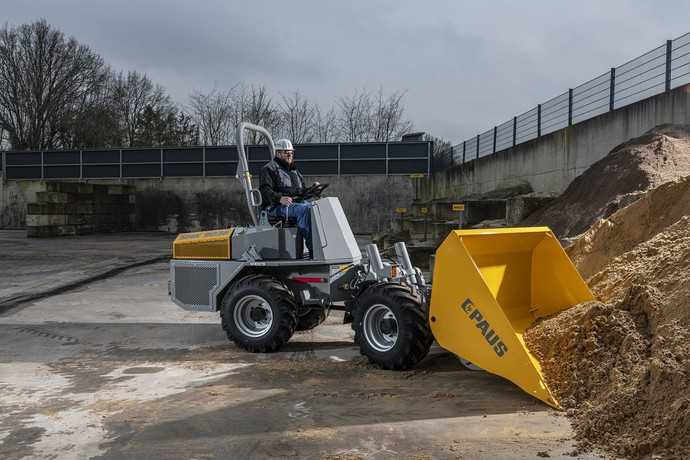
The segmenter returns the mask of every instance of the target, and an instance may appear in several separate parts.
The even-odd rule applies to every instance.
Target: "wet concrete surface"
[[[466,371],[455,357],[436,347],[415,370],[404,372],[383,371],[370,366],[353,345],[351,329],[336,311],[314,331],[297,334],[282,352],[267,355],[246,353],[227,342],[216,314],[184,312],[167,299],[167,264],[159,263],[125,271],[117,276],[15,308],[0,316],[0,458],[204,459],[283,458],[332,459],[527,458],[572,458],[572,433],[567,418],[520,391],[509,382],[481,371]],[[578,458],[599,458],[590,454]]]
[[[122,269],[169,256],[174,235],[162,233],[128,233],[98,234],[72,237],[68,236],[55,238],[27,238],[25,230],[0,230],[0,312],[18,304],[57,292],[68,287],[114,273]]]

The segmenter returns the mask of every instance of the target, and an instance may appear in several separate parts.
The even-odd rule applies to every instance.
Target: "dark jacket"
[[[260,174],[260,190],[263,201],[262,208],[266,208],[274,205],[278,205],[282,196],[294,197],[303,191],[304,187],[304,179],[302,175],[296,168],[295,163],[289,164],[276,157],[265,165],[263,167]]]

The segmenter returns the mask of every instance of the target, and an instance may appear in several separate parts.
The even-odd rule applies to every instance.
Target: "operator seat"
[[[286,219],[281,216],[274,216],[270,215],[266,210],[262,210],[260,216],[259,223],[266,223],[271,226],[290,227],[295,227],[296,223],[295,219],[291,218]]]

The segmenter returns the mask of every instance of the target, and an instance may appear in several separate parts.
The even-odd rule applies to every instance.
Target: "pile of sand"
[[[595,446],[615,455],[637,458],[653,455],[686,459],[690,452],[690,178],[656,188],[638,202],[619,211],[606,221],[598,223],[569,251],[582,272],[593,273],[588,282],[600,302],[583,304],[537,323],[524,335],[527,345],[541,363],[547,383],[573,420],[577,436],[583,448]]]
[[[661,125],[638,137],[616,147],[605,157],[591,166],[571,183],[563,194],[546,206],[529,215],[520,225],[547,225],[560,237],[572,237],[585,231],[597,220],[607,217],[638,198],[640,193],[666,182],[690,175],[690,126],[678,125]]]
[[[600,271],[606,264],[663,231],[686,215],[690,215],[690,176],[677,181],[665,183],[645,194],[637,201],[607,218],[599,220],[586,232],[579,237],[566,251],[584,278],[588,278]]]

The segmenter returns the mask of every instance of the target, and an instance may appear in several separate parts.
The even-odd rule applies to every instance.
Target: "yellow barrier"
[[[522,334],[537,319],[595,298],[549,228],[543,227],[452,231],[439,248],[436,254],[430,310],[431,327],[435,338],[442,347],[468,360],[487,371],[507,378],[528,393],[555,407],[560,407],[544,381],[539,363],[526,348]]]

